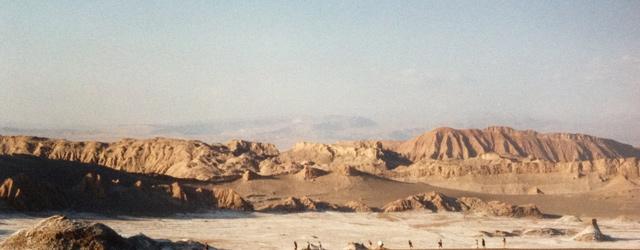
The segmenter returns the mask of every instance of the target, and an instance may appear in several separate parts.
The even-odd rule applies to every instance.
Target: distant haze
[[[294,140],[311,139],[404,138],[438,126],[467,127],[484,127],[495,124],[527,129],[586,133],[640,146],[640,1],[312,1],[308,2],[292,1],[99,1],[6,1],[0,9],[0,134],[31,133],[74,138],[78,134],[106,137],[131,134],[148,135],[148,131],[179,136],[217,135],[208,139],[225,139],[222,135],[255,138],[276,138],[285,146]]]

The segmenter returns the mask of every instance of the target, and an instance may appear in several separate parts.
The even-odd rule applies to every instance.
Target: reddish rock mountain
[[[611,140],[582,134],[556,133],[540,133],[529,130],[521,131],[506,127],[490,127],[485,129],[463,129],[439,128],[426,133],[420,136],[402,143],[389,143],[387,147],[401,154],[413,162],[425,159],[443,160],[450,159],[465,159],[478,157],[484,154],[495,153],[502,157],[508,157],[538,159],[553,162],[565,162],[593,160],[607,158],[640,157],[640,150],[628,145]]]

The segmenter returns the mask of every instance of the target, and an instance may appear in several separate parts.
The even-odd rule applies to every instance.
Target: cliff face
[[[508,159],[491,159],[474,158],[463,160],[450,160],[446,161],[434,160],[422,160],[409,166],[400,168],[390,174],[394,177],[422,177],[435,176],[448,178],[469,175],[477,175],[481,176],[486,175],[513,174],[533,174],[562,173],[573,176],[578,177],[589,174],[598,174],[602,176],[612,176],[619,175],[631,178],[636,178],[640,177],[640,161],[636,158],[624,158],[612,159],[606,158],[595,160],[591,160],[567,162],[561,162],[557,163],[537,160],[533,161],[520,161]]]
[[[482,154],[495,153],[503,157],[508,157],[537,159],[552,162],[562,162],[585,161],[610,158],[640,157],[640,150],[636,149],[631,146],[611,140],[581,134],[553,133],[546,134],[528,130],[520,131],[505,127],[490,127],[482,130],[476,129],[463,129],[439,128],[408,141],[398,144],[388,146],[393,150],[403,155],[413,162],[425,159],[443,160],[452,159],[467,159],[477,157]]]
[[[231,141],[228,145],[216,144],[211,145],[198,141],[160,138],[141,140],[125,139],[112,143],[90,142],[78,142],[23,136],[5,136],[0,138],[0,154],[8,155],[23,154],[57,160],[63,160],[102,165],[118,170],[135,173],[158,174],[181,178],[191,178],[206,180],[215,176],[237,174],[241,173],[246,169],[257,171],[260,161],[279,154],[274,145],[243,141]]]

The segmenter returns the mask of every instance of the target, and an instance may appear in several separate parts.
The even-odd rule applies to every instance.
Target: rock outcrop
[[[437,192],[431,192],[410,196],[404,199],[400,199],[387,204],[381,209],[385,212],[399,212],[413,210],[427,210],[433,212],[467,212],[495,216],[518,217],[542,217],[543,215],[535,205],[514,205],[498,201],[494,201],[486,202],[478,198],[472,197],[465,197],[459,198],[449,197]]]
[[[224,209],[242,211],[253,211],[253,205],[240,196],[238,193],[231,189],[225,188],[216,188],[212,190],[216,205],[214,206],[219,209]]]
[[[474,197],[462,197],[457,200],[461,203],[463,210],[473,213],[494,216],[517,217],[532,217],[541,218],[545,215],[533,204],[521,205],[515,205],[504,202],[498,201],[492,201],[486,202],[478,198]]]
[[[256,211],[265,212],[273,212],[277,213],[286,212],[303,212],[326,211],[333,211],[352,212],[356,211],[348,207],[321,201],[317,201],[305,196],[299,198],[295,197],[288,197],[283,199],[273,200],[257,208],[256,207]]]
[[[157,241],[143,235],[138,235],[128,238],[123,237],[117,234],[114,230],[103,224],[78,221],[71,220],[63,216],[52,216],[42,221],[30,228],[21,230],[15,233],[0,243],[0,249],[13,250],[53,250],[76,249],[133,250],[139,250],[182,249],[204,249],[205,245],[197,242],[191,241],[172,242],[167,240]]]
[[[375,210],[364,203],[357,201],[349,201],[343,206],[343,210],[351,212],[365,213],[374,211]]]
[[[296,177],[301,180],[309,181],[313,181],[315,179],[319,177],[327,174],[328,172],[318,168],[306,166],[302,169],[297,173],[296,172]]]
[[[290,150],[283,153],[279,156],[280,161],[285,162],[312,162],[319,165],[330,165],[334,166],[341,165],[348,165],[360,170],[372,173],[378,173],[385,170],[393,168],[401,163],[407,164],[408,162],[399,157],[397,153],[384,148],[382,142],[368,141],[347,141],[334,144],[325,144],[305,142],[298,143]]]
[[[611,241],[612,239],[611,237],[602,233],[597,223],[597,219],[592,219],[592,223],[582,231],[577,234],[573,237],[574,240],[579,241],[585,241],[589,242],[600,241]]]
[[[461,203],[455,198],[449,197],[437,192],[429,192],[410,196],[404,199],[400,199],[387,204],[381,209],[385,212],[398,212],[412,210],[429,210],[433,212],[440,212],[444,211],[453,212],[458,212],[462,211]]]

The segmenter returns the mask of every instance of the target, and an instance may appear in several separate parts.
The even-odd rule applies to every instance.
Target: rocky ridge
[[[125,139],[113,143],[93,142],[75,142],[64,140],[25,136],[0,136],[0,154],[7,155],[30,155],[55,160],[75,161],[85,163],[96,164],[132,173],[158,174],[181,178],[189,178],[201,180],[207,180],[217,176],[242,174],[247,169],[257,171],[261,161],[279,154],[275,146],[271,144],[234,140],[225,144],[207,144],[201,141],[159,138],[143,140]]]
[[[594,173],[605,176],[620,175],[631,178],[640,178],[640,149],[611,140],[587,135],[562,133],[540,133],[529,130],[522,131],[504,127],[491,127],[484,129],[463,129],[439,128],[404,142],[363,141],[341,142],[330,144],[304,142],[296,144],[291,150],[280,152],[273,144],[234,140],[224,144],[208,144],[200,141],[160,138],[144,140],[124,139],[113,143],[91,142],[80,142],[24,136],[0,136],[0,155],[31,155],[48,159],[74,161],[99,165],[127,172],[170,176],[184,179],[213,180],[217,178],[238,178],[245,174],[247,178],[257,177],[254,173],[264,176],[298,173],[304,169],[303,175],[312,174],[308,170],[320,169],[330,171],[354,170],[387,178],[406,180],[434,176],[447,178],[470,175],[527,174],[562,173],[578,177]]]
[[[427,210],[433,212],[465,212],[477,214],[496,216],[515,217],[543,217],[543,213],[534,205],[514,205],[498,201],[492,201],[486,202],[478,198],[472,197],[463,197],[459,198],[449,197],[437,192],[429,192],[410,196],[406,198],[397,200],[387,204],[381,209],[385,212],[398,212],[416,210]]]

